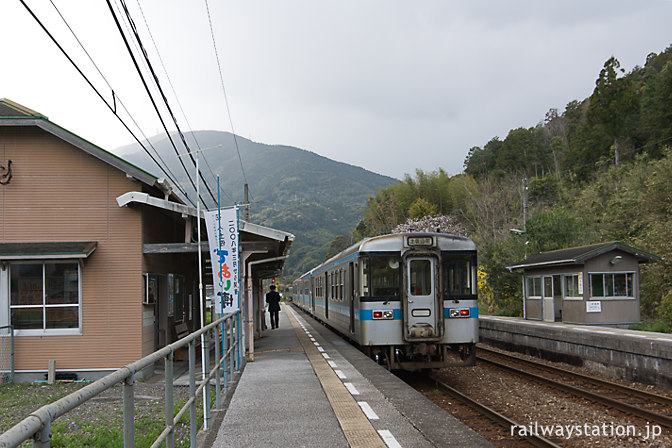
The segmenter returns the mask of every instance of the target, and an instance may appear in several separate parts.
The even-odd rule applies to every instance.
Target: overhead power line
[[[51,3],[63,22],[66,26],[88,58],[108,87],[112,93],[114,103],[113,106],[116,106],[117,100],[119,103],[148,144],[154,151],[157,157],[164,165],[165,169],[155,162],[161,171],[174,183],[176,183],[175,176],[169,168],[167,164],[163,159],[160,154],[152,144],[142,130],[119,96],[115,92],[111,85],[79,38],[60,11],[54,2],[50,0]],[[114,107],[115,116],[116,114],[116,107]],[[181,190],[178,190],[184,194],[187,194]],[[175,186],[179,189],[179,184]],[[141,147],[145,148],[141,143]]]
[[[106,0],[108,6],[127,49],[137,71],[158,117],[167,136],[186,174],[194,189],[197,190],[196,185],[185,165],[183,161],[179,158],[180,154],[173,140],[151,92],[136,58],[124,33],[118,18],[112,6],[110,0]],[[184,137],[178,127],[174,116],[156,76],[155,72],[151,69],[151,65],[129,13],[123,0],[121,2],[136,39],[141,48],[145,60],[150,67],[150,71],[161,94],[163,100],[177,128],[185,148],[187,152],[190,152],[189,147],[184,139]],[[206,186],[213,200],[216,201],[212,193],[206,183]],[[204,204],[206,203],[199,194],[197,199]],[[195,167],[195,161],[190,154]]]
[[[193,202],[189,198],[185,191],[181,189],[179,185],[161,166],[124,121],[117,113],[116,108],[111,105],[108,101],[93,84],[90,80],[84,73],[41,21],[35,14],[30,7],[26,4],[24,0],[20,0],[20,1],[24,7],[71,64],[105,104],[108,108],[117,118],[152,160],[166,176],[168,178],[175,184],[178,189],[193,206]],[[114,97],[114,90],[111,89],[113,94]]]
[[[202,149],[192,129],[186,114],[183,108],[170,77],[156,42],[150,28],[142,7],[139,0],[136,1],[140,12],[153,45],[166,78],[172,91],[187,126],[196,145],[200,150]],[[211,167],[205,154],[201,155],[210,173],[215,180],[217,177]],[[233,203],[235,202],[231,196],[219,187],[219,191],[225,195]]]
[[[226,91],[219,57],[212,23],[208,0],[205,0],[205,4],[207,13],[210,31],[214,50],[217,63],[220,81],[225,103],[234,141],[240,164],[241,170],[245,184],[248,184],[237,139],[232,119]]]

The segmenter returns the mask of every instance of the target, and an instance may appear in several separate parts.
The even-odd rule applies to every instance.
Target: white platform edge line
[[[378,432],[381,437],[387,446],[389,448],[402,448],[400,444],[397,441],[389,430],[378,430]]]

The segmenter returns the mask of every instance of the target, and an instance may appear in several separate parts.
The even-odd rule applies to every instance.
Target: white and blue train
[[[321,264],[294,281],[292,295],[295,304],[357,344],[370,356],[389,369],[413,370],[445,367],[451,365],[473,365],[475,361],[475,345],[478,341],[477,254],[475,244],[469,238],[437,233],[405,233],[380,236],[363,240]]]

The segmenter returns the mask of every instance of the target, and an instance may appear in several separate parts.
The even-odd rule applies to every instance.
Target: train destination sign
[[[433,244],[433,238],[429,236],[425,237],[408,237],[407,242],[408,246],[432,246]]]

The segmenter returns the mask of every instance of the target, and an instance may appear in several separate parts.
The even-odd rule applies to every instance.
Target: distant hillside
[[[323,260],[329,244],[336,236],[349,233],[362,217],[362,210],[369,196],[378,189],[396,183],[395,179],[373,173],[362,168],[334,161],[311,152],[290,146],[260,144],[237,136],[237,142],[249,186],[251,203],[250,221],[262,225],[293,233],[296,237],[284,274],[291,277],[299,275]],[[199,147],[194,142],[194,137],[201,148],[217,147],[204,152],[207,164],[201,156],[199,165],[213,192],[216,196],[216,183],[211,173],[220,174],[220,184],[226,195],[221,198],[223,206],[243,202],[243,176],[232,133],[217,131],[198,131],[185,135],[190,146]],[[168,139],[164,137],[151,139],[152,144],[175,175],[178,181],[191,197],[195,195]],[[125,159],[160,177],[163,176],[148,156],[136,145],[118,149]],[[211,208],[215,206],[206,190],[201,185],[201,195]],[[187,156],[184,161],[193,178],[193,165]]]

